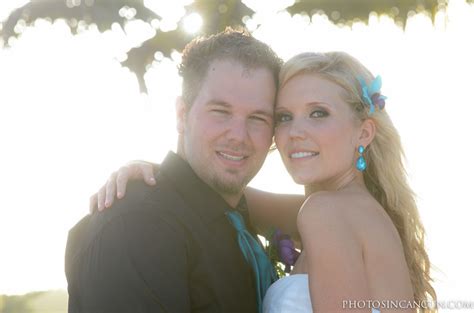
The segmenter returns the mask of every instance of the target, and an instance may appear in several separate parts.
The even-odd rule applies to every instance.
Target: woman
[[[424,229],[420,221],[413,193],[408,185],[402,161],[403,153],[398,134],[384,108],[385,98],[380,93],[380,82],[357,60],[343,52],[326,53],[305,53],[297,55],[285,63],[280,72],[280,86],[275,113],[275,142],[288,171],[296,182],[305,186],[306,199],[298,213],[297,228],[302,244],[302,251],[290,275],[274,283],[267,292],[264,303],[264,312],[338,312],[348,308],[365,310],[377,306],[384,312],[413,312],[414,301],[436,300],[436,293],[431,285],[430,264],[424,245]],[[140,174],[140,164],[132,170]],[[355,299],[375,300],[355,303]]]

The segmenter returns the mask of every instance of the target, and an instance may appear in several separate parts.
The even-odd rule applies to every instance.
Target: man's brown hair
[[[183,48],[182,61],[178,68],[183,80],[182,85],[182,97],[188,109],[194,101],[207,75],[210,64],[217,60],[230,60],[238,62],[248,69],[266,68],[272,73],[276,87],[278,84],[278,76],[282,61],[268,45],[252,37],[247,31],[229,28],[222,32],[206,37],[199,37],[194,39]]]

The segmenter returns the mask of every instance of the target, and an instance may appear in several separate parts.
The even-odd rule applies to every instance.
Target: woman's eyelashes
[[[329,115],[329,113],[325,110],[322,109],[319,109],[312,111],[313,112],[309,115],[312,117],[318,118],[321,117],[325,117]]]
[[[285,112],[277,112],[275,115],[275,121],[277,125],[281,123],[287,122],[292,120],[293,119],[293,115],[289,113]],[[327,117],[329,114],[326,110],[322,109],[318,109],[311,111],[308,116],[308,117],[313,118],[320,118]]]

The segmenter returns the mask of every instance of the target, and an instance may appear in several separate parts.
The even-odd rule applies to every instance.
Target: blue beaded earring
[[[358,148],[358,151],[360,155],[356,162],[356,166],[357,170],[361,171],[362,172],[366,170],[367,166],[367,164],[365,158],[364,159],[363,154],[365,150],[363,146],[361,144]]]

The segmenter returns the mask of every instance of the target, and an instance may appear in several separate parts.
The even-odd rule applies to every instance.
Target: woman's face
[[[276,109],[276,116],[275,141],[284,163],[288,171],[296,183],[305,185],[322,184],[337,180],[355,171],[355,165],[358,137],[360,132],[357,121],[351,108],[341,97],[344,91],[340,86],[315,74],[301,74],[292,78],[279,90]]]

